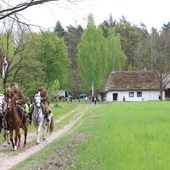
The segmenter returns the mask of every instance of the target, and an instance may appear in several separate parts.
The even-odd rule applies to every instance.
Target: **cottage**
[[[153,71],[116,71],[118,72],[113,71],[110,75],[106,83],[101,90],[101,97],[107,101],[111,102],[112,101],[124,101],[122,100],[129,101],[148,101],[159,100],[160,92],[160,83],[157,74]],[[165,100],[165,92],[163,89],[162,99]]]

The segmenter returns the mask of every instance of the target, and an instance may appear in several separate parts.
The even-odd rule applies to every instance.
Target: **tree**
[[[102,24],[98,25],[102,27],[104,37],[106,37],[107,39],[109,29],[115,27],[116,23],[116,19],[113,23],[113,18],[111,14],[110,15],[108,20],[104,20]]]
[[[80,41],[81,35],[82,37],[83,29],[80,25],[76,27],[69,25],[68,27],[67,25],[67,30],[65,35],[64,37],[66,45],[68,49],[68,53],[70,60],[71,58],[71,63],[69,71],[69,74],[67,80],[67,90],[69,90],[73,91],[77,93],[81,93],[79,92],[82,91],[82,86],[81,79],[78,73],[77,62],[76,63],[77,58],[77,54],[78,52],[77,47]]]
[[[106,70],[106,64],[108,56],[108,46],[107,41],[102,35],[103,33],[101,28],[100,27],[96,28],[92,13],[88,17],[88,24],[81,38],[81,41],[78,46],[78,59],[77,61],[79,72],[83,82],[83,88],[89,91],[91,86],[92,88],[92,96],[94,96],[94,86],[97,91],[99,89],[105,80],[107,71]]]
[[[58,37],[60,38],[64,36],[65,35],[65,31],[63,27],[62,26],[60,21],[58,21],[57,20],[56,25],[54,29],[54,32],[57,33]]]
[[[166,23],[168,24],[163,24],[163,25],[162,29],[165,30],[170,30],[170,22]]]
[[[167,83],[169,83],[170,82],[169,78],[170,70],[170,35],[170,31],[166,29],[162,30],[162,32],[157,32],[157,30],[153,29],[152,28],[151,42],[152,47],[151,51],[152,61],[153,68],[156,72],[157,73],[160,84],[160,97],[162,101],[162,94],[164,88],[165,90]]]
[[[143,35],[141,30],[137,27],[136,26],[132,26],[129,22],[126,21],[125,22],[123,18],[122,21],[116,25],[116,33],[119,33],[121,36],[121,41],[122,49],[127,57],[126,68],[124,69],[126,69],[130,66],[134,67],[133,68],[133,70],[135,70],[137,66],[136,60],[135,49],[137,48],[138,44],[141,40]]]
[[[51,94],[50,97],[51,97],[51,101],[56,102],[58,101],[58,93],[60,89],[60,84],[58,80],[54,80],[50,87],[48,91],[49,94]]]
[[[115,30],[115,28],[110,28],[108,34],[108,39],[107,37],[108,41],[109,48],[110,60],[107,62],[108,66],[107,68],[108,72],[108,76],[112,70],[118,71],[123,70],[124,67],[126,62],[126,56],[125,56],[123,51],[122,50],[120,38],[120,34],[116,35]]]
[[[42,81],[43,81],[50,86],[50,84],[54,82],[54,80],[58,80],[60,82],[60,86],[63,87],[65,82],[65,79],[68,73],[70,64],[70,60],[67,53],[67,49],[63,39],[58,37],[55,33],[56,32],[45,31],[47,32],[41,32],[41,34],[39,34],[39,41],[41,50],[39,51],[38,60],[44,64],[43,66],[43,70],[45,74],[46,75],[41,76]]]
[[[1,42],[0,45],[1,57],[0,55],[1,61],[1,65],[2,67],[3,58],[6,57],[8,61],[8,67],[6,71],[6,74],[3,80],[3,87],[5,88],[6,83],[11,83],[16,81],[17,82],[23,85],[23,82],[27,83],[25,85],[29,84],[29,80],[33,80],[35,75],[35,74],[31,74],[31,69],[33,69],[38,66],[36,61],[35,63],[35,59],[33,54],[32,56],[32,52],[28,51],[28,39],[26,39],[26,35],[29,33],[25,30],[20,28],[18,24],[14,22],[11,23],[10,22],[8,28],[4,22],[4,26],[1,30],[0,37]],[[36,74],[38,74],[39,73],[36,69]],[[30,53],[31,57],[29,55]]]

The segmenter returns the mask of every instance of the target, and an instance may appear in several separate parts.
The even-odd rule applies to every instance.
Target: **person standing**
[[[88,97],[86,95],[85,100],[85,104],[89,103],[88,102]]]
[[[94,99],[94,103],[96,106],[97,98],[98,97],[95,97]]]

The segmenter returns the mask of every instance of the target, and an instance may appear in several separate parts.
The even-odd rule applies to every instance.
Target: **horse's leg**
[[[50,123],[51,123],[50,119],[48,123],[47,121],[46,134],[46,141],[48,141],[49,134],[50,130]]]
[[[21,136],[20,132],[20,128],[18,129],[17,130],[18,136],[17,134],[18,140],[18,144],[17,148],[20,148]]]
[[[44,129],[46,134],[45,141],[48,141],[48,139],[50,135],[51,131],[52,133],[53,127],[53,120],[51,116],[49,122],[47,122],[46,127],[46,129]]]
[[[14,145],[13,136],[13,130],[10,129],[10,140],[12,144],[13,149],[14,149]]]
[[[36,144],[39,144],[40,140],[40,125],[36,127],[37,139]]]
[[[45,125],[46,121],[45,119],[42,126],[43,130],[43,140],[46,140],[46,136],[45,131],[46,126]]]
[[[6,134],[8,146],[10,143],[9,136],[9,132],[10,131],[6,130]]]
[[[3,127],[3,131],[2,129],[3,133],[4,142],[3,146],[5,147],[7,145],[6,138],[5,129]]]
[[[24,143],[23,147],[26,147],[26,141],[28,129],[28,128],[27,126],[24,130]]]
[[[39,144],[40,140],[41,129],[43,125],[43,119],[39,124],[39,126],[37,126],[37,142],[35,143]]]
[[[16,149],[20,148],[21,135],[20,134],[20,128],[17,128],[15,131],[15,143],[14,150],[18,150]]]
[[[7,145],[7,138],[8,140],[7,135],[7,130],[3,128],[3,134],[4,142],[3,146],[6,147]]]
[[[34,123],[34,127],[35,125],[37,138],[36,144],[39,144],[39,127],[35,121]]]
[[[15,138],[14,150],[17,150],[17,142],[18,134],[16,129],[15,132],[15,136],[14,140]]]

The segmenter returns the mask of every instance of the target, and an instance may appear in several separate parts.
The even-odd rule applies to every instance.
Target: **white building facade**
[[[135,101],[159,101],[160,91],[152,90],[148,91],[150,90],[146,90],[140,91],[141,90],[135,91],[136,90],[131,90],[129,91],[108,91],[106,94],[106,98],[105,96],[106,101],[110,102],[115,101],[123,101],[123,97],[125,100],[126,101],[132,101],[130,102]],[[162,96],[162,100],[165,100],[165,93],[163,90]]]
[[[152,71],[113,71],[108,78],[107,82],[106,83],[103,87],[100,92],[101,96],[102,99],[109,102],[116,101],[156,101],[160,100],[160,98],[165,101],[165,89],[161,89],[162,93],[160,93],[160,85],[159,76],[156,72]]]

